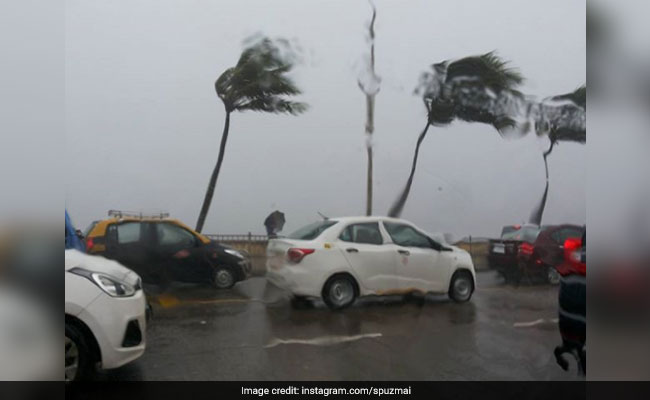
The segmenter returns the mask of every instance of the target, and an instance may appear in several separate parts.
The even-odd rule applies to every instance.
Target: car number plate
[[[496,253],[505,254],[505,249],[504,245],[495,245],[493,248],[493,252]]]

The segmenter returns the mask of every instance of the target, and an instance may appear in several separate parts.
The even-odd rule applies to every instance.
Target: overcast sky
[[[104,217],[108,209],[153,211],[164,210],[194,227],[217,155],[224,121],[224,108],[214,92],[214,79],[238,60],[244,38],[257,33],[297,40],[303,50],[303,60],[294,75],[311,110],[299,117],[250,113],[233,114],[226,156],[204,233],[262,233],[264,217],[277,208],[286,214],[286,233],[318,218],[317,211],[332,216],[364,214],[366,159],[364,143],[365,100],[356,83],[363,55],[368,51],[365,30],[371,16],[368,1],[332,0],[245,0],[231,1],[187,0],[144,0],[130,1],[70,0],[66,2],[66,166],[77,172],[66,177],[66,206],[78,226],[85,228],[92,220]],[[585,1],[554,0],[541,2],[503,1],[378,1],[376,28],[376,68],[383,81],[376,100],[375,163],[375,214],[385,214],[406,181],[416,140],[426,120],[423,105],[413,93],[419,74],[435,62],[496,50],[527,78],[522,91],[541,97],[569,92],[585,82]],[[431,129],[422,147],[415,182],[402,216],[429,231],[478,236],[497,236],[502,225],[525,221],[544,190],[544,167],[541,153],[548,143],[532,135],[520,140],[505,140],[489,125],[455,122],[448,127]],[[544,223],[585,223],[586,145],[561,143],[549,158],[551,183]]]

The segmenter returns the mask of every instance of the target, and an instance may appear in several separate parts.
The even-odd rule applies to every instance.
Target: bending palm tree
[[[285,97],[297,95],[301,93],[292,80],[285,75],[293,68],[293,62],[290,57],[286,57],[281,46],[288,46],[287,42],[283,40],[276,43],[266,37],[249,45],[242,53],[236,66],[228,69],[222,73],[215,83],[215,88],[218,96],[224,104],[226,115],[217,162],[210,178],[203,203],[196,226],[196,231],[201,232],[211,204],[224,156],[229,130],[231,113],[235,111],[258,111],[272,113],[287,113],[295,115],[305,111],[307,107],[304,103],[288,101]]]
[[[537,105],[534,111],[535,127],[538,135],[548,135],[550,142],[549,148],[542,154],[545,166],[546,181],[545,190],[538,206],[532,211],[529,222],[540,226],[546,203],[549,185],[549,176],[547,158],[551,153],[555,145],[562,141],[576,142],[584,144],[586,140],[586,86],[584,85],[573,92],[552,97]]]
[[[389,216],[394,217],[400,216],[409,194],[415,172],[420,147],[431,125],[445,126],[451,123],[454,119],[491,124],[499,133],[504,134],[517,126],[517,117],[520,113],[520,108],[525,107],[523,95],[514,89],[524,80],[518,72],[507,67],[507,63],[499,58],[493,51],[479,56],[468,57],[452,62],[446,61],[432,65],[432,72],[427,72],[422,75],[416,93],[421,95],[427,111],[427,122],[417,141],[410,174],[404,189],[389,211]]]

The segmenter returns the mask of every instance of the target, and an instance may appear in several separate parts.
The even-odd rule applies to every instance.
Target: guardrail
[[[232,242],[265,242],[269,239],[267,235],[257,234],[253,234],[249,232],[248,234],[205,234],[209,238],[217,241]]]
[[[253,270],[253,275],[263,276],[265,272],[266,256],[266,248],[269,239],[267,235],[247,233],[249,234],[210,234],[204,235],[209,238],[225,245],[230,246],[244,253],[251,259]]]

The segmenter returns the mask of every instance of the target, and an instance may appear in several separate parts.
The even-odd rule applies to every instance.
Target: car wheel
[[[65,381],[70,382],[82,380],[89,378],[92,374],[92,354],[84,336],[82,332],[73,325],[65,324]]]
[[[466,302],[471,298],[473,291],[474,285],[472,276],[469,272],[461,271],[454,274],[451,281],[449,291],[449,295],[451,299],[457,302]]]
[[[354,279],[347,275],[338,275],[329,279],[325,285],[323,291],[323,300],[330,309],[342,309],[347,307],[353,303],[357,295]]]
[[[548,267],[547,270],[546,278],[547,282],[548,283],[552,285],[558,285],[560,282],[560,276],[557,270],[553,267]]]
[[[214,286],[218,289],[228,289],[234,286],[236,282],[235,276],[231,268],[223,266],[219,266],[214,269],[213,278],[213,282]]]

